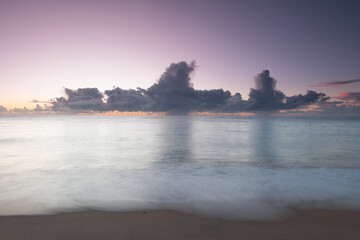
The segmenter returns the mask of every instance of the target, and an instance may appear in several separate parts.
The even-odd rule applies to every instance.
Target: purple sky
[[[74,89],[84,87],[96,87],[103,91],[116,86],[124,89],[140,87],[145,88],[151,86],[171,63],[196,60],[198,66],[192,80],[196,89],[207,89],[222,88],[233,93],[240,92],[246,100],[249,88],[254,87],[253,77],[265,69],[269,69],[272,76],[278,80],[277,88],[289,95],[304,93],[309,89],[323,92],[330,96],[337,96],[343,92],[360,92],[360,82],[331,87],[327,86],[316,88],[312,86],[321,83],[360,79],[360,2],[343,0],[333,1],[252,0],[246,1],[181,0],[107,1],[75,1],[34,1],[0,0],[0,104],[8,108],[25,106],[32,107],[31,99],[46,100],[64,95],[63,87]]]

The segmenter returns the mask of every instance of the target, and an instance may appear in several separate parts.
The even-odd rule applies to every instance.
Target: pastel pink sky
[[[116,86],[124,89],[151,86],[159,77],[168,65],[174,62],[196,60],[198,67],[193,78],[194,88],[199,89],[223,88],[233,93],[239,92],[246,98],[250,88],[254,86],[253,77],[264,69],[269,69],[278,82],[277,88],[290,95],[306,92],[313,83],[353,79],[360,77],[359,18],[353,14],[353,5],[337,5],[321,8],[320,4],[309,1],[305,4],[295,3],[289,4],[285,1],[164,1],[160,0],[146,1],[19,1],[1,0],[0,5],[0,105],[10,108],[26,106],[33,107],[32,99],[44,101],[64,95],[63,88],[97,87],[102,91]],[[360,92],[360,83],[333,88],[319,88],[315,91],[322,91],[331,96],[336,96],[341,92]],[[335,19],[339,26],[328,26],[327,19]],[[351,26],[345,25],[350,22]]]

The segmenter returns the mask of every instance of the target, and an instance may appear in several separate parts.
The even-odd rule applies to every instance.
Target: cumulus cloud
[[[170,114],[186,114],[190,112],[239,112],[248,111],[252,112],[261,111],[270,111],[299,108],[321,101],[325,101],[329,99],[325,94],[313,91],[309,91],[304,95],[300,94],[294,96],[288,97],[281,91],[276,89],[277,80],[270,76],[270,70],[264,70],[255,77],[255,88],[250,89],[249,99],[244,101],[240,93],[236,93],[233,95],[228,91],[222,89],[202,90],[195,90],[191,81],[191,76],[196,67],[195,62],[188,63],[183,61],[171,64],[160,77],[159,80],[147,89],[142,88],[126,90],[119,88],[114,88],[111,90],[106,90],[103,95],[97,88],[82,88],[75,90],[65,88],[66,97],[55,98],[52,102],[52,110],[57,111],[139,111],[166,112]]]
[[[263,72],[258,74],[255,78],[255,84],[256,88],[250,89],[249,97],[248,102],[248,110],[279,110],[284,108],[285,94],[279,90],[276,90],[276,86],[277,80],[270,76],[270,70],[264,70]]]
[[[360,79],[351,79],[353,80],[337,81],[323,83],[319,83],[314,85],[310,85],[313,87],[334,87],[343,86],[341,85],[349,84],[353,83],[360,82]]]
[[[236,98],[232,99],[231,93],[229,91],[225,91],[222,89],[214,89],[212,90],[196,90],[196,98],[199,103],[196,110],[199,111],[212,111],[216,110],[218,111],[222,109],[230,103],[235,101],[237,105]],[[236,97],[238,97],[241,101],[241,96],[238,92]]]
[[[145,110],[146,106],[151,100],[143,89],[139,88],[136,90],[131,89],[129,90],[124,90],[120,88],[113,88],[115,89],[105,91],[105,95],[107,96],[107,100],[105,104],[105,110],[114,111],[141,111]]]
[[[317,102],[325,102],[331,98],[329,97],[328,97],[323,93],[318,93],[314,91],[310,90],[306,92],[308,93],[304,95],[301,94],[290,97],[286,97],[286,105],[285,103],[286,108],[284,109],[294,109],[302,106],[306,106]]]
[[[103,94],[96,88],[80,88],[77,90],[72,90],[65,87],[65,93],[67,96],[67,98],[61,97],[56,99],[52,102],[53,106],[52,109],[55,111],[59,111],[74,110],[79,111],[86,110],[103,111],[104,109]]]
[[[190,74],[194,71],[195,67],[195,62],[188,64],[182,61],[183,62],[175,63],[171,64],[161,76],[157,83],[153,84],[151,87],[146,90],[146,95],[150,97],[152,101],[149,105],[149,110],[154,111],[158,111],[178,113],[185,113],[190,111],[196,109],[198,102],[196,95],[196,92],[190,80]]]
[[[258,74],[255,78],[255,84],[256,88],[250,89],[249,97],[248,101],[242,104],[246,110],[251,111],[267,111],[278,110],[295,109],[300,107],[304,107],[317,102],[322,101],[326,101],[330,99],[323,93],[318,93],[314,91],[310,90],[304,95],[300,94],[288,97],[281,91],[276,89],[277,80],[270,76],[270,71],[265,69],[262,73]]]
[[[248,101],[243,100],[241,95],[240,93],[236,93],[230,97],[227,101],[225,105],[220,108],[220,111],[227,112],[240,112],[245,110],[248,106]]]

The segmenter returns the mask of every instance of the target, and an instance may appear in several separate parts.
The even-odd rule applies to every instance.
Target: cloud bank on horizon
[[[5,112],[7,112],[7,110],[4,106],[0,105],[0,113]]]
[[[96,88],[80,88],[76,90],[65,88],[66,97],[59,97],[51,101],[51,110],[60,112],[115,111],[120,111],[166,112],[169,114],[186,114],[192,112],[237,113],[235,112],[252,112],[286,110],[296,109],[320,102],[326,102],[329,98],[324,93],[320,93],[310,90],[304,95],[300,94],[288,97],[281,91],[276,89],[277,80],[270,76],[270,70],[264,70],[255,77],[255,88],[251,88],[248,100],[244,100],[239,92],[233,95],[228,91],[222,89],[200,90],[195,90],[191,82],[191,75],[194,71],[196,67],[195,62],[188,63],[184,61],[176,63],[172,63],[161,76],[159,80],[147,89],[139,88],[126,90],[116,87],[103,93]]]

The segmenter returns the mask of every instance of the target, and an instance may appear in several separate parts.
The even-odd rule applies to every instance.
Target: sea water
[[[333,209],[360,210],[360,117],[280,117],[258,116],[252,117],[234,116],[99,116],[47,115],[43,116],[0,116],[0,215],[48,214],[66,211],[96,210],[123,211],[157,209],[168,209],[203,215],[230,219],[263,220],[279,219],[290,214],[296,209]]]

